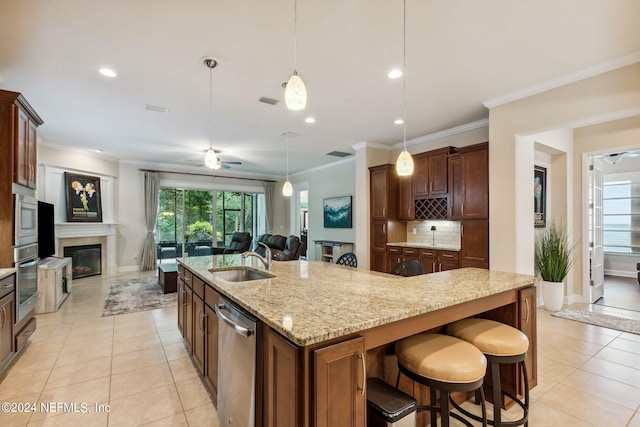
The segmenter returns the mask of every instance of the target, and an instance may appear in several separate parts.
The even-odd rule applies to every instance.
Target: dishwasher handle
[[[217,316],[225,323],[233,328],[237,333],[246,337],[251,336],[255,332],[253,328],[246,328],[234,322],[234,321],[223,314],[222,311],[228,308],[225,304],[219,304],[214,306],[214,310]]]

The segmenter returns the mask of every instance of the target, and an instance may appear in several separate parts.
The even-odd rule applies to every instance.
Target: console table
[[[38,302],[36,308],[36,314],[56,312],[68,296],[71,291],[72,283],[72,266],[70,257],[61,258],[49,257],[39,262],[37,276]]]
[[[336,241],[322,240],[315,240],[315,260],[334,263],[343,254],[349,252],[353,252],[353,243]]]

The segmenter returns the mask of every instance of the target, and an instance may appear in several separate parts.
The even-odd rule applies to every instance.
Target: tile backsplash
[[[460,222],[456,221],[430,220],[425,221],[411,221],[407,223],[407,242],[414,243],[423,243],[439,245],[455,246],[460,247]],[[436,231],[431,231],[432,226],[436,227]],[[415,229],[415,235],[413,232]]]

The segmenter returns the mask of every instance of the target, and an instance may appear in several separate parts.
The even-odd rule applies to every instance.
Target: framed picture
[[[546,227],[546,168],[539,166],[534,166],[534,226],[537,228],[542,228]]]
[[[344,196],[340,197],[328,198],[323,200],[324,228],[352,228],[352,196]]]
[[[65,172],[65,184],[67,199],[67,222],[102,222],[101,190],[100,189],[100,178],[91,176]]]

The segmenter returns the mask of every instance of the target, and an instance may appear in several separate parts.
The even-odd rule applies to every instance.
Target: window
[[[619,181],[617,182],[605,183],[603,189],[603,230],[604,248],[605,252],[624,253],[635,254],[640,252],[640,184],[629,181]]]
[[[218,242],[220,246],[227,246],[230,242],[233,233],[237,231],[244,231],[249,232],[252,236],[256,236],[256,232],[254,229],[254,218],[256,214],[255,204],[256,194],[236,192],[222,192],[217,192],[217,208],[216,225]]]

